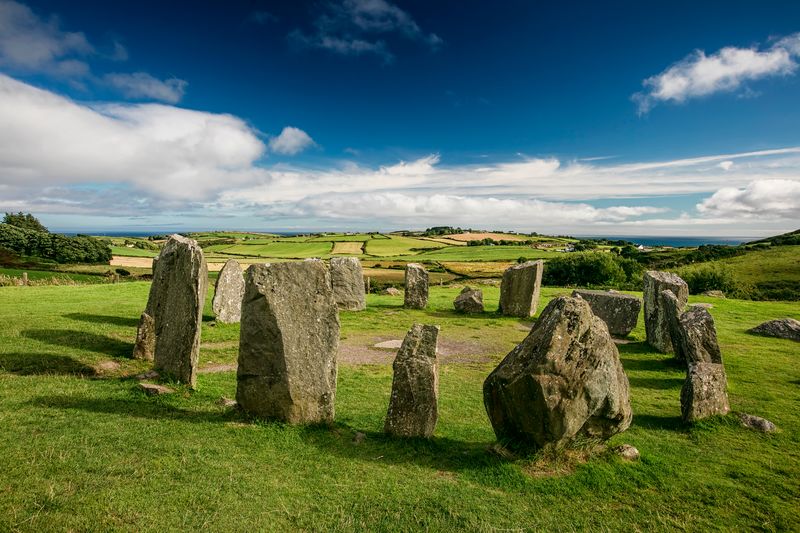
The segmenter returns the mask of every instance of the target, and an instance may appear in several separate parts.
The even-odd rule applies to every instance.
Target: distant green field
[[[388,257],[413,254],[415,249],[435,249],[444,248],[444,244],[431,241],[394,235],[390,235],[388,239],[372,239],[367,242],[366,253],[376,257]]]
[[[386,238],[381,235],[376,236],[376,234],[326,234],[310,238],[309,241],[314,242],[318,241],[341,242],[349,242],[358,241],[362,242],[377,238],[381,239]]]
[[[217,238],[226,238],[243,239],[241,240],[250,239],[269,238],[278,237],[278,235],[269,233],[230,232],[199,232],[190,234],[191,238],[198,240],[205,240]]]
[[[467,246],[458,247],[452,246],[433,251],[424,252],[408,259],[417,260],[467,261],[513,261],[523,256],[526,260],[545,258],[551,258],[557,256],[557,252],[535,249],[525,246]]]
[[[320,257],[329,255],[332,248],[332,242],[307,242],[303,243],[293,242],[274,242],[269,244],[253,245],[243,244],[231,246],[218,251],[227,254],[249,256],[283,258],[299,258]]]
[[[749,252],[744,255],[718,261],[731,268],[738,279],[751,283],[757,283],[765,280],[776,281],[789,281],[800,282],[800,246],[780,246]]]
[[[112,252],[113,255],[133,257],[154,257],[158,255],[158,252],[155,251],[145,250],[138,248],[130,248],[123,246],[111,246]]]
[[[67,278],[73,281],[85,283],[101,283],[107,280],[102,276],[83,274],[70,273],[58,271],[44,271],[24,269],[19,269],[0,267],[0,275],[15,277],[20,278],[24,272],[27,272],[29,280],[39,280],[57,278]]]

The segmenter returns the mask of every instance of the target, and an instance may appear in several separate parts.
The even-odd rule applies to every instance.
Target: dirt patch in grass
[[[368,364],[393,364],[397,349],[385,349],[375,348],[375,344],[392,340],[394,338],[382,336],[383,337],[356,337],[345,339],[340,342],[338,358],[339,362],[355,365]],[[492,361],[491,354],[504,351],[504,346],[494,344],[486,341],[466,340],[440,337],[438,345],[439,360],[442,364],[463,363],[480,363]]]
[[[202,367],[198,369],[198,373],[203,374],[217,373],[226,372],[237,371],[237,363],[231,363],[229,364],[213,364]]]

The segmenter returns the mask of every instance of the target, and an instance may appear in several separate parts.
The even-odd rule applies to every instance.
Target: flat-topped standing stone
[[[486,410],[498,439],[535,447],[564,443],[580,434],[605,439],[628,428],[632,419],[628,380],[620,361],[618,351],[603,321],[594,315],[586,300],[561,296],[551,301],[522,343],[512,350],[484,382],[483,391]]]
[[[362,268],[359,259],[354,257],[335,257],[330,259],[330,272],[334,297],[339,309],[355,311],[366,309],[365,287]]]
[[[394,361],[392,391],[384,429],[387,434],[403,437],[430,437],[434,433],[438,415],[438,369],[436,352],[439,330],[438,326],[414,324],[408,332]]]
[[[404,307],[414,309],[423,309],[427,306],[429,285],[429,280],[428,273],[421,264],[410,263],[406,265],[405,276]]]
[[[229,259],[220,271],[215,286],[215,293],[212,302],[212,307],[218,322],[225,323],[239,323],[241,314],[241,304],[244,291],[244,279],[242,270],[240,265],[235,259]]]
[[[156,338],[154,356],[155,367],[162,375],[190,385],[195,386],[203,310],[207,291],[208,276],[206,264],[202,250],[196,241],[177,235],[171,235],[153,264],[153,278],[146,313],[153,317]]]
[[[456,311],[467,313],[480,313],[484,311],[483,298],[482,291],[479,289],[473,289],[469,287],[464,287],[458,296],[454,299],[454,307]]]
[[[684,280],[672,273],[656,271],[647,271],[644,275],[644,316],[647,342],[654,348],[663,353],[669,353],[673,351],[670,329],[670,318],[665,312],[661,300],[661,290],[671,290],[678,300],[678,310],[682,312],[688,302],[688,286]]]
[[[594,314],[606,323],[610,334],[614,336],[625,337],[636,327],[641,306],[641,300],[636,297],[616,292],[589,290],[573,290],[572,297],[578,296],[584,299],[590,306]]]
[[[725,415],[730,411],[726,389],[727,385],[726,375],[723,364],[709,363],[697,363],[689,365],[687,376],[681,391],[681,406],[682,418],[686,423],[717,415]]]
[[[787,339],[796,341],[800,341],[800,321],[790,318],[784,318],[765,322],[749,330],[748,333],[765,336]]]
[[[146,311],[140,316],[134,348],[133,354],[133,358],[152,361],[154,359],[155,345],[156,340],[155,335],[155,326],[153,318]]]
[[[503,315],[521,317],[529,317],[535,314],[538,306],[543,268],[543,261],[530,261],[510,267],[504,272],[501,287],[499,310]]]
[[[242,409],[256,416],[295,424],[302,423],[331,422],[334,418],[337,371],[337,353],[340,327],[337,307],[333,295],[329,270],[322,261],[314,259],[298,262],[251,265],[247,271],[242,310],[238,363],[236,400]]]
[[[680,303],[671,290],[663,290],[660,295],[663,311],[669,323],[669,330],[675,358],[690,364],[702,362],[722,364],[722,359],[713,318],[706,308],[692,305],[686,312],[679,312]]]

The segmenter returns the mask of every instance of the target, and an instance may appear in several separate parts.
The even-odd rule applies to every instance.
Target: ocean
[[[624,240],[632,242],[638,245],[651,246],[694,247],[702,245],[728,245],[732,246],[759,239],[759,237],[709,237],[687,236],[615,236],[585,235],[575,237],[582,238],[600,238],[612,240]]]

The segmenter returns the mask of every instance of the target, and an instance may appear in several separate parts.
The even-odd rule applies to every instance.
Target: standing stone
[[[800,321],[790,318],[785,318],[768,321],[748,330],[748,333],[797,341],[800,341]]]
[[[27,272],[23,272],[21,277],[23,286],[27,286],[29,283],[28,274]]]
[[[504,272],[501,287],[499,310],[503,315],[519,317],[529,317],[535,314],[538,306],[543,268],[543,261],[530,261],[510,267]]]
[[[581,290],[574,290],[571,296],[583,298],[590,306],[594,314],[606,323],[609,333],[613,336],[626,337],[636,327],[641,306],[641,300],[633,296],[611,291]]]
[[[385,432],[391,435],[402,437],[430,437],[434,433],[438,415],[438,380],[437,345],[440,326],[414,324],[407,334],[393,364],[393,376],[392,391],[387,416],[385,422]]]
[[[726,415],[729,411],[729,407],[726,389],[727,385],[725,370],[723,364],[711,363],[690,364],[684,384],[681,391],[681,406],[682,418],[686,423],[717,415]]]
[[[644,316],[647,342],[654,348],[663,353],[669,353],[673,351],[670,329],[670,318],[665,312],[660,295],[663,290],[670,290],[677,297],[679,312],[684,309],[688,300],[688,286],[684,280],[672,273],[656,271],[647,271],[644,275]]]
[[[229,259],[220,271],[215,286],[215,293],[212,302],[212,307],[218,322],[229,324],[240,322],[242,298],[244,294],[244,278],[240,264],[235,259]]]
[[[705,307],[690,307],[687,311],[680,313],[678,309],[679,302],[676,296],[669,289],[661,292],[661,301],[669,322],[670,337],[676,359],[690,364],[703,362],[708,363],[722,363],[721,351],[718,343],[714,319]]]
[[[469,287],[464,287],[460,293],[453,302],[455,310],[464,313],[482,313],[484,310],[482,290],[478,289],[473,289]]]
[[[620,361],[618,351],[603,321],[593,314],[587,302],[581,299],[561,296],[551,301],[522,343],[512,350],[484,382],[483,391],[486,410],[498,439],[538,448],[547,445],[565,443],[580,434],[605,439],[628,428],[632,419],[628,380]]]
[[[405,284],[404,307],[412,309],[423,309],[427,306],[429,287],[429,278],[428,273],[421,264],[410,263],[406,265],[405,276]]]
[[[145,313],[152,317],[155,328],[155,344],[154,355],[155,367],[162,375],[195,387],[203,310],[207,292],[208,274],[203,252],[196,241],[179,235],[171,235],[153,264],[153,279]]]
[[[360,311],[366,309],[365,287],[362,268],[358,258],[352,257],[335,257],[330,259],[330,273],[334,297],[339,309],[355,311]]]
[[[333,294],[329,269],[318,258],[305,261],[251,265],[247,271],[242,309],[238,363],[236,400],[242,409],[256,416],[295,424],[302,423],[333,422],[334,416],[337,370],[337,355],[340,327],[337,307]]]
[[[136,359],[152,361],[154,358],[156,338],[155,333],[155,324],[152,317],[146,312],[141,314],[136,337],[133,354],[133,358]]]

